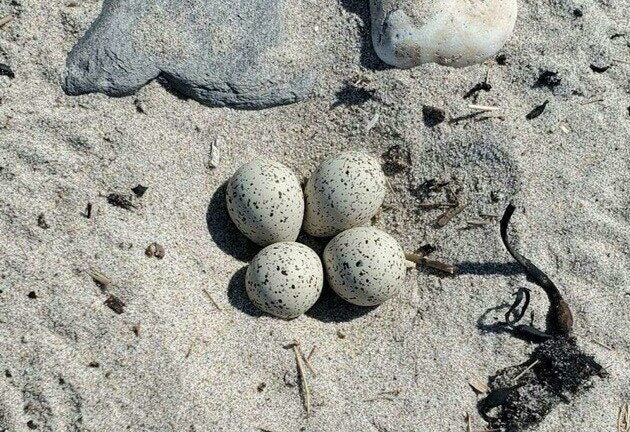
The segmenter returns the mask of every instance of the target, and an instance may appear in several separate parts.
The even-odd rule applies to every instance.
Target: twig
[[[489,392],[489,389],[487,385],[476,377],[471,377],[468,381],[469,386],[476,392],[479,394],[484,394]]]
[[[437,224],[439,227],[443,227],[449,223],[452,219],[460,213],[467,207],[468,203],[460,203],[455,207],[448,210],[437,220]]]
[[[581,103],[583,105],[591,104],[592,103],[604,101],[603,97],[600,95],[598,96],[594,96]]]
[[[12,15],[9,15],[2,18],[0,18],[0,28],[2,28],[14,19]]]
[[[534,362],[525,369],[519,374],[515,377],[513,381],[516,382],[537,364],[539,363],[539,360],[535,360]]]
[[[306,377],[306,375],[303,364],[299,348],[299,344],[296,342],[292,344],[292,347],[296,361],[298,372],[300,376],[304,405],[306,413],[306,417],[310,416],[311,409],[310,392]]]
[[[500,107],[489,106],[483,105],[469,104],[468,107],[470,109],[480,111],[495,111],[503,109]]]
[[[304,362],[307,367],[313,374],[314,375],[316,375],[316,371],[315,370],[310,363],[310,362],[303,352],[300,345],[298,343],[297,348]]]
[[[394,401],[393,397],[397,397],[400,393],[400,389],[394,389],[396,390],[383,391],[379,392],[376,396],[362,400],[365,402],[372,402],[378,400],[383,400]]]
[[[615,62],[627,64],[630,64],[630,61],[622,59],[616,58],[611,59]]]
[[[202,289],[202,290],[204,293],[212,303],[219,311],[223,311],[223,310],[206,289]]]
[[[457,204],[451,203],[421,203],[417,205],[419,206],[417,207],[424,209],[448,209],[453,208],[457,206]]]
[[[310,360],[310,359],[313,355],[316,350],[317,346],[318,345],[314,345],[310,352],[309,353],[306,359],[309,360]]]
[[[190,355],[195,344],[195,340],[193,340],[190,345],[185,355],[185,359],[187,359]]]
[[[459,270],[456,266],[429,259],[414,253],[405,253],[405,257],[407,260],[419,265],[421,265],[442,271],[449,274],[453,274]]]
[[[592,342],[609,350],[613,351],[615,349],[607,345],[602,342],[596,341],[598,340],[593,340]]]

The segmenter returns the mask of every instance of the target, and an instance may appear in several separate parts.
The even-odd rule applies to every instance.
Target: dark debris
[[[526,120],[530,120],[534,119],[538,117],[545,111],[546,107],[550,100],[546,100],[543,104],[537,106],[533,109],[526,115]]]
[[[122,314],[124,311],[125,303],[117,297],[113,295],[109,295],[109,296],[104,303],[104,304],[117,314]]]
[[[489,83],[485,82],[482,82],[478,83],[469,90],[463,97],[465,99],[475,96],[481,91],[489,92],[492,88],[492,87]]]
[[[11,79],[15,78],[15,74],[11,67],[8,64],[0,63],[0,76],[6,76],[10,78]]]
[[[132,189],[133,193],[137,196],[135,197],[141,198],[145,193],[148,189],[148,187],[146,187],[140,184],[139,184],[133,188]]]
[[[535,88],[546,87],[552,91],[561,84],[561,79],[557,72],[547,70],[542,71],[533,87]]]
[[[124,195],[116,193],[112,193],[107,196],[107,202],[112,205],[118,207],[128,210],[130,210],[136,207],[132,202],[131,197]]]
[[[423,115],[423,121],[427,127],[434,127],[441,123],[445,120],[445,112],[443,109],[427,105],[424,105],[422,109]]]
[[[411,164],[411,158],[409,150],[399,145],[393,145],[387,149],[387,150],[382,156],[384,163],[382,164],[382,168],[386,176],[392,176],[400,173],[406,170]]]

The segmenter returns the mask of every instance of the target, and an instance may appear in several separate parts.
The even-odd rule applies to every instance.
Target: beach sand
[[[66,55],[100,11],[101,1],[79,0],[71,7],[66,1],[2,0],[0,14],[16,16],[0,30],[0,63],[10,64],[16,78],[0,77],[0,431],[85,431],[466,431],[465,412],[471,413],[474,431],[486,428],[475,407],[479,398],[467,383],[472,376],[484,381],[501,369],[525,362],[535,346],[508,335],[480,330],[479,320],[500,321],[518,286],[531,287],[535,324],[542,328],[548,304],[543,292],[527,280],[500,243],[498,221],[480,214],[501,215],[510,199],[518,206],[513,222],[518,248],[556,280],[573,310],[579,345],[608,369],[608,379],[594,378],[591,389],[554,409],[534,430],[544,432],[578,430],[615,431],[619,406],[630,401],[630,195],[629,191],[630,81],[630,8],[625,1],[521,1],[516,30],[503,51],[506,60],[460,69],[428,65],[409,70],[386,69],[370,49],[368,1],[290,2],[294,12],[308,18],[317,53],[318,81],[313,97],[302,103],[259,111],[216,110],[175,96],[154,81],[130,97],[112,98],[102,95],[66,96],[62,90]],[[243,278],[247,261],[257,251],[236,232],[225,211],[222,186],[242,162],[261,156],[275,158],[306,177],[323,157],[347,149],[362,149],[383,160],[391,185],[378,226],[394,235],[407,251],[428,243],[438,248],[431,257],[460,266],[458,274],[450,277],[425,268],[409,271],[404,289],[395,298],[374,309],[352,307],[328,291],[307,315],[288,322],[258,313],[246,297]],[[443,210],[425,210],[418,205],[443,199],[441,195],[427,197],[423,185],[432,178],[461,190],[469,205],[443,228],[434,227]],[[308,377],[313,413],[305,419],[294,352],[284,347],[296,339],[307,354],[315,346]],[[109,193],[129,194],[138,183],[149,188],[128,210],[108,204]],[[445,121],[431,128],[424,123],[423,105],[444,109]],[[552,89],[534,84],[545,69],[558,73],[561,83]],[[468,117],[471,103],[501,107],[499,111]],[[165,247],[164,259],[146,257],[145,248],[154,241]],[[463,95],[486,78],[492,90],[464,100]],[[209,168],[211,144],[217,140],[222,152],[217,168]],[[113,283],[100,288],[90,276],[91,269],[104,273]],[[120,315],[104,304],[111,294],[126,304]],[[548,99],[546,110],[531,121],[525,116]],[[467,222],[482,219],[489,224],[470,227]],[[88,202],[92,204],[91,218],[84,217]],[[590,66],[609,65],[601,74]]]

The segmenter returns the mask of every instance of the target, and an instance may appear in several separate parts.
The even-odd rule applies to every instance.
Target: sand
[[[87,431],[465,431],[464,413],[471,412],[474,431],[485,427],[475,408],[478,398],[466,382],[473,376],[484,380],[498,370],[525,361],[535,346],[507,335],[484,332],[477,325],[487,309],[512,302],[512,293],[520,286],[532,287],[532,310],[540,327],[547,307],[546,297],[515,266],[500,242],[497,222],[464,230],[468,220],[480,220],[480,213],[501,214],[510,198],[519,207],[514,217],[515,239],[522,250],[560,285],[575,315],[575,331],[581,347],[608,368],[608,379],[594,379],[591,390],[552,411],[535,431],[615,430],[619,405],[630,400],[629,145],[629,8],[626,2],[521,1],[516,31],[504,50],[508,62],[453,69],[430,65],[410,70],[385,69],[371,51],[367,1],[294,2],[317,28],[320,72],[315,95],[307,102],[261,111],[211,109],[176,97],[154,82],[134,96],[116,99],[101,95],[66,96],[61,89],[66,55],[100,9],[101,1],[79,1],[71,7],[64,1],[1,1],[0,16],[11,14],[16,18],[0,30],[0,62],[11,64],[16,77],[0,79],[0,431]],[[244,294],[243,271],[254,251],[236,232],[225,214],[221,186],[242,162],[264,154],[291,166],[301,177],[309,174],[321,158],[342,149],[363,149],[380,158],[391,146],[400,146],[385,207],[377,226],[389,231],[410,251],[427,242],[437,247],[434,258],[459,265],[460,273],[452,278],[424,269],[409,272],[404,291],[375,310],[352,307],[328,292],[306,316],[287,322],[257,313]],[[433,226],[442,211],[420,209],[418,204],[441,199],[423,196],[422,183],[435,177],[461,188],[470,205],[441,230]],[[293,350],[282,348],[297,339],[305,352],[317,347],[310,361],[317,374],[307,374],[312,400],[312,415],[305,419]],[[110,193],[129,194],[138,183],[149,188],[130,211],[107,203]],[[453,119],[471,114],[468,103],[498,106],[502,117]],[[422,105],[443,108],[447,119],[434,127],[424,125]],[[544,69],[557,72],[562,82],[553,89],[533,86]],[[218,136],[223,151],[217,168],[208,168],[210,146]],[[487,77],[493,89],[466,100],[462,95]],[[103,290],[88,275],[91,268],[106,274],[113,283]],[[164,245],[165,258],[148,258],[143,251],[152,242]],[[120,315],[103,303],[112,294],[126,304]],[[527,121],[526,114],[549,99],[541,116]],[[501,320],[504,309],[486,315],[488,321]],[[369,401],[385,390],[395,393],[390,398]],[[599,74],[589,66],[603,64],[611,67]],[[93,204],[91,219],[83,216],[88,202]],[[210,292],[221,311],[202,292]]]

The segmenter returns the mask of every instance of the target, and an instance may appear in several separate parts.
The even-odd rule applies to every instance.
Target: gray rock
[[[296,7],[285,7],[283,0],[104,0],[102,12],[70,53],[67,60],[67,73],[64,89],[70,95],[100,92],[113,96],[123,96],[132,94],[151,80],[158,78],[171,90],[210,106],[227,106],[248,109],[257,109],[296,102],[308,96],[314,80],[314,74],[310,66],[308,50],[298,44],[296,25],[290,15]]]

